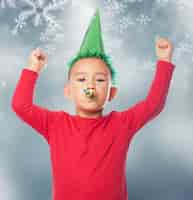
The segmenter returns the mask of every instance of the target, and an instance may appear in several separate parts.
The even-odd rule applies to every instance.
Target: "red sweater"
[[[76,115],[72,115],[62,110],[52,111],[46,108],[36,105],[33,101],[33,97],[35,84],[39,74],[26,68],[23,69],[12,99],[12,108],[15,112],[23,121],[27,123],[46,139],[50,152],[51,165],[53,182],[52,187],[52,200],[128,200],[128,194],[126,180],[126,161],[128,149],[132,136],[149,121],[156,117],[162,110],[165,104],[172,75],[175,65],[165,61],[158,61],[154,79],[148,94],[146,98],[140,101],[134,105],[122,111],[112,111],[108,114],[97,118],[86,118]]]

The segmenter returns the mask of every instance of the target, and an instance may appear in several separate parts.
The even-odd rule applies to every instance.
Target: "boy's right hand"
[[[47,58],[46,54],[42,52],[39,48],[36,48],[35,51],[34,49],[30,55],[29,60],[29,64],[28,69],[30,69],[31,70],[39,73],[43,67],[47,62]]]

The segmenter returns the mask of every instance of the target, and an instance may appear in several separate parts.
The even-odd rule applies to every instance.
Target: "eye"
[[[86,79],[84,78],[80,78],[76,80],[83,82],[82,81]]]
[[[106,80],[103,79],[97,79],[97,81],[102,82]]]

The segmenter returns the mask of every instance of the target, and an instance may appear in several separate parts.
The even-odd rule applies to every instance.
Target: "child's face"
[[[116,88],[115,87],[111,87],[111,75],[110,71],[105,62],[99,58],[95,58],[91,57],[93,58],[84,58],[80,59],[75,63],[71,69],[69,80],[68,84],[65,87],[65,96],[66,96],[72,100],[73,100],[76,106],[76,109],[79,109],[87,111],[98,111],[102,109],[104,104],[108,101],[109,101],[114,97],[116,92]],[[96,95],[92,98],[87,97],[83,91],[83,89],[89,88],[87,87],[92,87],[95,89],[95,93]]]

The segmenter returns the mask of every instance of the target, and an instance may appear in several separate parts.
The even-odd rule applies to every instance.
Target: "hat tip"
[[[100,13],[98,6],[95,10],[95,15],[99,15],[99,11]]]

